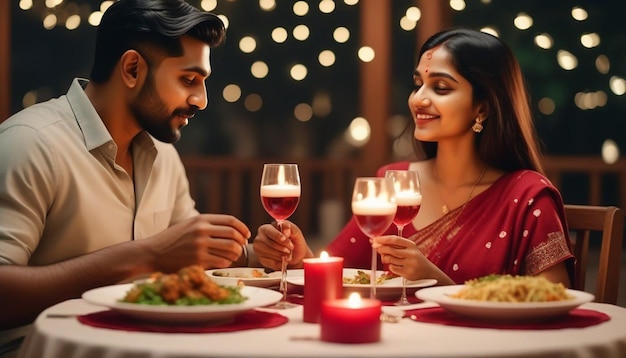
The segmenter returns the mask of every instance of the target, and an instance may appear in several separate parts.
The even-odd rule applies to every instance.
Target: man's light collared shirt
[[[123,168],[115,163],[117,147],[95,109],[84,92],[85,80],[75,79],[66,95],[26,108],[0,124],[0,259],[0,264],[43,265],[57,262],[122,242],[151,236],[178,222],[198,214],[190,197],[187,178],[180,158],[173,145],[159,142],[142,131],[133,141],[134,181]]]

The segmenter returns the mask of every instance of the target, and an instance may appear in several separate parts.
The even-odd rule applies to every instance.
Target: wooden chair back
[[[576,234],[571,238],[574,242],[574,252],[577,261],[575,267],[575,281],[571,287],[578,290],[584,290],[588,262],[591,232],[601,232],[601,239],[595,296],[595,301],[613,304],[617,303],[619,284],[620,263],[622,248],[624,221],[624,211],[614,206],[594,206],[565,204],[565,211],[569,231]]]

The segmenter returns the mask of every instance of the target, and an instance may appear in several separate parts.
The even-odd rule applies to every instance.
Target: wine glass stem
[[[286,256],[282,256],[281,261],[281,278],[279,290],[282,292],[283,296],[282,300],[285,301],[287,300],[287,280],[286,282],[287,271],[288,257]],[[277,221],[277,225],[278,229],[282,234],[282,221]]]
[[[402,291],[400,301],[401,302],[405,303],[403,302],[407,301],[406,294],[406,283],[407,281],[405,277],[403,275],[402,280]],[[403,237],[403,226],[399,225],[397,227],[398,235],[399,237]]]
[[[377,260],[377,251],[372,246],[372,255],[370,281],[370,298],[372,299],[376,299],[376,282]]]

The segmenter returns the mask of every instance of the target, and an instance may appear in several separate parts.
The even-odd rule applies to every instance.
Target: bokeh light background
[[[214,50],[212,58],[213,73],[207,82],[210,102],[208,109],[198,114],[183,132],[183,138],[177,145],[182,154],[191,154],[253,158],[287,157],[298,158],[351,158],[368,139],[370,129],[368,119],[361,116],[359,102],[359,66],[361,61],[375,61],[377,55],[359,39],[359,0],[188,0],[191,4],[220,16],[228,26],[228,39],[224,46]],[[453,25],[478,29],[496,34],[510,45],[520,61],[529,86],[537,128],[546,152],[552,155],[601,154],[608,163],[615,161],[626,146],[626,80],[626,30],[623,20],[626,2],[621,0],[569,1],[449,0]],[[101,14],[112,2],[99,0],[10,0],[16,2],[12,7],[11,111],[15,112],[28,105],[64,94],[74,77],[88,77],[96,30]],[[378,0],[391,2],[392,8],[392,94],[380,93],[380,97],[390,95],[392,106],[387,128],[394,158],[411,157],[408,137],[399,137],[408,117],[406,99],[412,88],[412,76],[417,48],[417,24],[424,15],[413,0]]]

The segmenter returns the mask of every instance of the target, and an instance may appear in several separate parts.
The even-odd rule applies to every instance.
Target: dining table
[[[126,326],[114,319],[103,325],[94,324],[88,320],[100,318],[105,320],[118,313],[102,306],[93,304],[82,298],[64,301],[48,308],[39,315],[18,354],[20,358],[118,358],[265,357],[523,357],[626,357],[626,308],[610,304],[587,302],[572,311],[582,315],[569,323],[558,324],[541,322],[528,325],[503,322],[466,323],[466,319],[442,312],[437,303],[417,300],[413,297],[415,303],[405,306],[384,305],[379,341],[367,343],[335,343],[320,339],[321,324],[303,322],[303,306],[299,304],[290,309],[273,309],[259,307],[241,314],[239,323],[224,323],[224,327],[217,326],[205,328],[192,326],[182,330],[175,326],[149,324],[136,326],[133,319],[128,319],[131,325]],[[301,295],[295,294],[292,301],[302,303]],[[259,321],[243,322],[254,317]],[[434,316],[432,321],[420,317]]]

